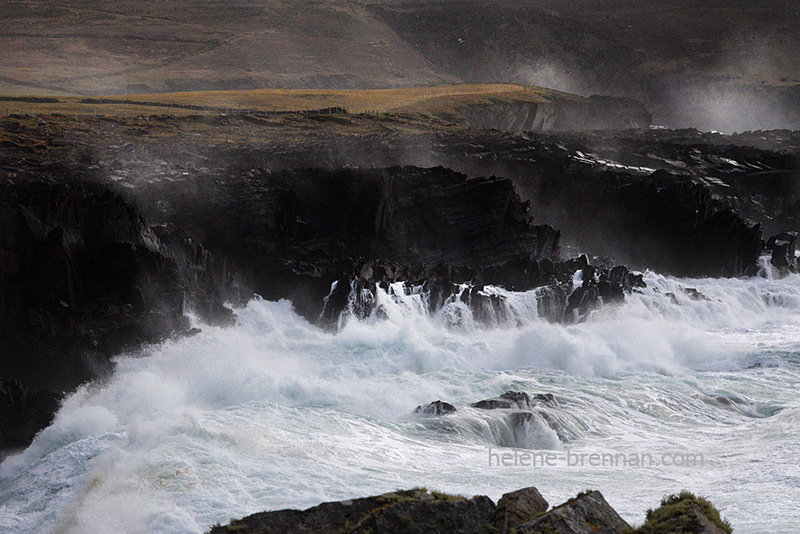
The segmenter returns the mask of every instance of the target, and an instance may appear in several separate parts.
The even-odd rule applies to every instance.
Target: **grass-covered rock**
[[[683,491],[678,494],[672,495],[663,499],[659,508],[647,511],[646,522],[636,532],[640,534],[732,534],[732,529],[728,521],[722,519],[718,510],[705,498],[696,496],[689,491]]]

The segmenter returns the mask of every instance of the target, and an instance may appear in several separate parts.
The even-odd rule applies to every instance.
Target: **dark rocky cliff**
[[[192,189],[169,181],[148,191],[160,199],[148,207],[159,222],[148,222],[134,205],[108,189],[108,184],[69,179],[69,169],[53,172],[62,182],[30,176],[0,185],[0,342],[0,377],[10,378],[4,408],[29,413],[0,445],[19,444],[30,438],[53,408],[53,396],[109,371],[111,356],[169,336],[191,334],[187,311],[193,311],[210,324],[231,324],[234,315],[222,303],[248,300],[255,293],[269,299],[290,298],[296,311],[313,322],[333,327],[345,312],[363,317],[374,311],[377,288],[396,282],[422,289],[433,312],[451,298],[462,298],[479,320],[502,310],[502,298],[481,292],[488,283],[519,291],[549,285],[540,301],[542,316],[554,320],[581,320],[602,302],[616,302],[641,281],[623,268],[587,275],[579,300],[569,300],[573,272],[592,269],[586,259],[559,262],[559,233],[550,226],[532,224],[528,205],[520,200],[510,181],[494,177],[473,179],[444,168],[397,167],[380,170],[301,170],[280,172],[252,171],[243,176],[198,178]]]
[[[108,370],[110,357],[125,349],[189,330],[187,306],[212,323],[230,323],[233,314],[222,306],[224,289],[234,287],[223,264],[217,262],[204,248],[169,226],[151,227],[134,208],[102,186],[79,182],[64,184],[7,181],[0,188],[0,375],[20,380],[14,395],[6,395],[24,404],[29,397],[24,388],[46,388],[59,393]]]
[[[178,185],[165,184],[157,196],[174,200],[157,217],[189,224],[211,250],[228,259],[246,278],[255,292],[267,298],[290,298],[298,312],[316,322],[325,307],[327,320],[334,320],[345,307],[354,280],[373,285],[401,281],[440,285],[448,296],[452,284],[466,282],[503,285],[511,289],[525,290],[555,281],[553,263],[558,258],[559,233],[550,226],[531,224],[528,206],[519,199],[511,182],[496,177],[469,179],[464,175],[442,168],[395,167],[383,170],[298,170],[275,173],[255,170],[239,177],[202,177],[197,196]],[[325,302],[335,281],[339,291]]]
[[[646,128],[650,125],[652,117],[644,105],[632,99],[594,95],[587,98],[565,98],[552,102],[536,102],[491,100],[487,103],[458,106],[455,112],[443,117],[473,128],[495,129],[514,133],[534,131],[555,132],[567,131],[620,130],[635,128]]]

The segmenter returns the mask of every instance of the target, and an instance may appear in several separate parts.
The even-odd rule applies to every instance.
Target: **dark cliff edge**
[[[5,182],[0,190],[0,317],[3,357],[0,361],[0,376],[12,380],[3,389],[5,432],[2,447],[24,445],[47,420],[56,396],[111,370],[111,356],[174,336],[192,334],[186,312],[192,311],[209,324],[231,324],[235,318],[224,302],[241,303],[257,294],[269,300],[290,299],[297,313],[323,327],[336,328],[343,319],[379,313],[378,291],[417,293],[431,314],[457,300],[467,306],[476,320],[490,324],[513,320],[502,296],[485,288],[490,285],[516,291],[535,290],[540,318],[562,322],[584,321],[598,307],[622,302],[626,294],[644,285],[642,277],[614,263],[592,266],[586,256],[564,260],[560,256],[560,232],[547,224],[534,224],[530,203],[522,201],[511,181],[493,176],[475,178],[441,167],[428,168],[251,170],[243,173],[195,173],[190,184],[166,179],[133,189],[115,187],[112,182],[83,171],[90,165],[76,163],[75,167],[49,167],[45,179],[35,173]],[[619,223],[647,229],[640,239],[659,243],[643,257],[652,265],[662,249],[683,250],[687,265],[719,274],[736,275],[751,272],[762,245],[759,231],[710,199],[704,189],[656,174],[643,182],[618,184],[613,194]],[[577,203],[611,182],[585,179],[589,190],[570,182]],[[773,243],[777,255],[793,255],[792,240]],[[604,218],[602,201],[585,218]],[[15,407],[32,416],[13,424]],[[572,278],[580,270],[582,283],[575,288]]]
[[[9,379],[2,390],[3,447],[24,445],[49,419],[56,396],[111,370],[111,356],[174,336],[192,334],[186,313],[192,311],[209,324],[231,324],[235,318],[224,302],[240,303],[257,294],[269,299],[290,298],[297,313],[322,326],[333,327],[345,316],[365,317],[375,311],[377,290],[400,281],[408,291],[422,292],[431,313],[457,298],[469,306],[477,320],[503,320],[503,297],[482,291],[488,283],[519,291],[547,286],[539,297],[540,316],[553,321],[582,321],[598,306],[624,300],[624,293],[642,285],[642,280],[622,266],[595,270],[585,257],[562,262],[559,258],[559,232],[547,225],[532,225],[528,204],[521,202],[510,181],[496,177],[471,179],[445,168],[396,167],[382,170],[304,170],[279,172],[253,171],[243,176],[199,178],[193,189],[180,185],[149,190],[161,200],[158,222],[148,222],[132,202],[110,191],[109,184],[70,179],[66,168],[62,183],[40,179],[8,181],[2,185],[0,209],[0,329],[2,352],[0,375]],[[573,291],[572,278],[577,269],[585,272],[583,285]]]
[[[418,488],[392,492],[381,495],[336,502],[327,502],[305,510],[285,510],[257,513],[229,523],[212,527],[210,534],[241,532],[252,534],[312,533],[317,534],[454,534],[588,534],[730,534],[732,529],[711,503],[686,491],[664,498],[658,508],[648,511],[645,523],[634,529],[614,510],[599,491],[586,491],[552,509],[537,488],[531,487],[504,494],[495,505],[487,496],[464,497]]]
[[[434,313],[450,299],[461,298],[478,318],[501,314],[501,298],[483,293],[485,285],[494,285],[518,292],[548,286],[539,299],[540,316],[556,321],[582,319],[598,304],[621,301],[624,293],[643,283],[622,266],[595,270],[586,279],[587,294],[570,308],[571,279],[576,270],[590,268],[587,258],[560,261],[559,247],[560,233],[549,225],[533,225],[528,202],[522,202],[510,180],[494,177],[472,178],[445,168],[392,167],[378,170],[340,170],[302,169],[275,173],[254,169],[241,176],[200,176],[192,193],[179,184],[165,183],[148,193],[167,201],[152,216],[189,225],[214,254],[227,258],[255,292],[267,299],[290,298],[296,311],[313,322],[334,326],[344,312],[362,318],[374,310],[377,285],[388,291],[390,283],[403,282],[406,290],[424,293],[429,311]]]
[[[474,102],[462,101],[449,97],[434,98],[425,104],[416,106],[416,110],[447,121],[473,128],[498,130],[506,132],[517,133],[533,131],[547,132],[641,129],[649,127],[653,117],[642,103],[628,98],[594,95],[586,98],[563,94],[542,98],[538,101],[530,101],[523,98],[502,98],[489,96]]]
[[[186,311],[190,308],[209,324],[232,324],[232,312],[222,305],[235,294],[234,280],[223,262],[218,262],[204,248],[170,225],[150,226],[134,208],[103,186],[82,182],[63,183],[8,181],[0,186],[0,376],[4,377],[0,390],[0,448],[25,446],[56,410],[58,395],[111,370],[111,356],[172,336],[192,333]]]

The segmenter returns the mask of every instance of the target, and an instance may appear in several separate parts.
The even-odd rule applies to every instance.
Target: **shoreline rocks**
[[[612,508],[599,491],[586,491],[560,505],[548,510],[548,504],[536,487],[529,487],[505,494],[495,503],[485,496],[465,497],[418,488],[369,497],[335,502],[327,502],[305,510],[284,510],[258,513],[211,528],[209,534],[240,532],[255,534],[313,533],[318,534],[462,534],[731,534],[730,525],[720,517],[719,512],[706,500],[685,492],[665,498],[659,508],[648,511],[646,520],[642,526],[634,529]]]

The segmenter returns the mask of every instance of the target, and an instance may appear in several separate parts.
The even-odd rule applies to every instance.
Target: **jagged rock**
[[[402,534],[441,534],[458,532],[460,534],[487,534],[494,518],[495,508],[491,500],[484,496],[477,496],[470,499],[430,499],[419,502],[403,501],[377,510],[367,516],[348,533],[357,534],[391,533]]]
[[[531,487],[504,494],[498,502],[495,513],[495,524],[498,534],[507,534],[514,531],[513,529],[522,524],[533,519],[537,516],[546,512],[549,507],[549,504],[535,487]]]
[[[551,407],[557,407],[558,403],[555,397],[552,393],[541,393],[534,395],[533,400],[537,402],[543,403]]]
[[[528,522],[522,524],[517,527],[518,534],[620,534],[624,532],[628,532],[631,528],[605,500],[599,491],[592,491],[581,495]]]
[[[644,534],[730,534],[730,527],[720,516],[709,502],[686,493],[665,500],[660,509],[648,511],[648,521],[635,531],[613,510],[598,491],[586,492],[547,512],[548,504],[535,487],[530,487],[503,495],[496,506],[489,498],[482,496],[467,498],[419,489],[398,491],[382,495],[336,502],[329,502],[304,510],[285,510],[257,513],[223,526],[218,524],[211,529],[210,534],[223,534],[231,532],[246,532],[250,534],[377,534],[617,534],[638,532]]]
[[[304,511],[290,510],[258,513],[233,522],[229,525],[211,528],[210,534],[222,534],[237,530],[251,534],[284,534],[288,532],[300,534],[357,534],[380,533],[415,534],[449,534],[455,532],[470,534],[489,534],[489,529],[494,519],[495,507],[491,500],[484,496],[477,496],[470,499],[419,490],[408,490],[377,496],[338,502],[324,503]]]
[[[512,391],[507,391],[499,397],[479,401],[471,404],[470,406],[481,409],[518,409],[529,410],[531,407],[530,398],[528,394],[524,392]]]
[[[438,400],[425,405],[418,406],[413,412],[426,415],[444,415],[456,412],[456,408],[452,404]]]
[[[784,232],[770,238],[767,244],[767,248],[772,250],[771,262],[781,273],[792,272],[797,272],[798,266],[796,255],[798,232]]]
[[[182,232],[166,226],[155,228],[147,224],[135,208],[101,185],[77,181],[66,184],[9,181],[0,185],[0,344],[4,350],[0,363],[0,375],[19,380],[25,387],[65,391],[110,369],[110,357],[123,350],[188,330],[185,305],[191,306],[206,322],[229,325],[232,315],[222,304],[227,299],[235,301],[231,283],[224,265],[217,264],[211,255]]]

